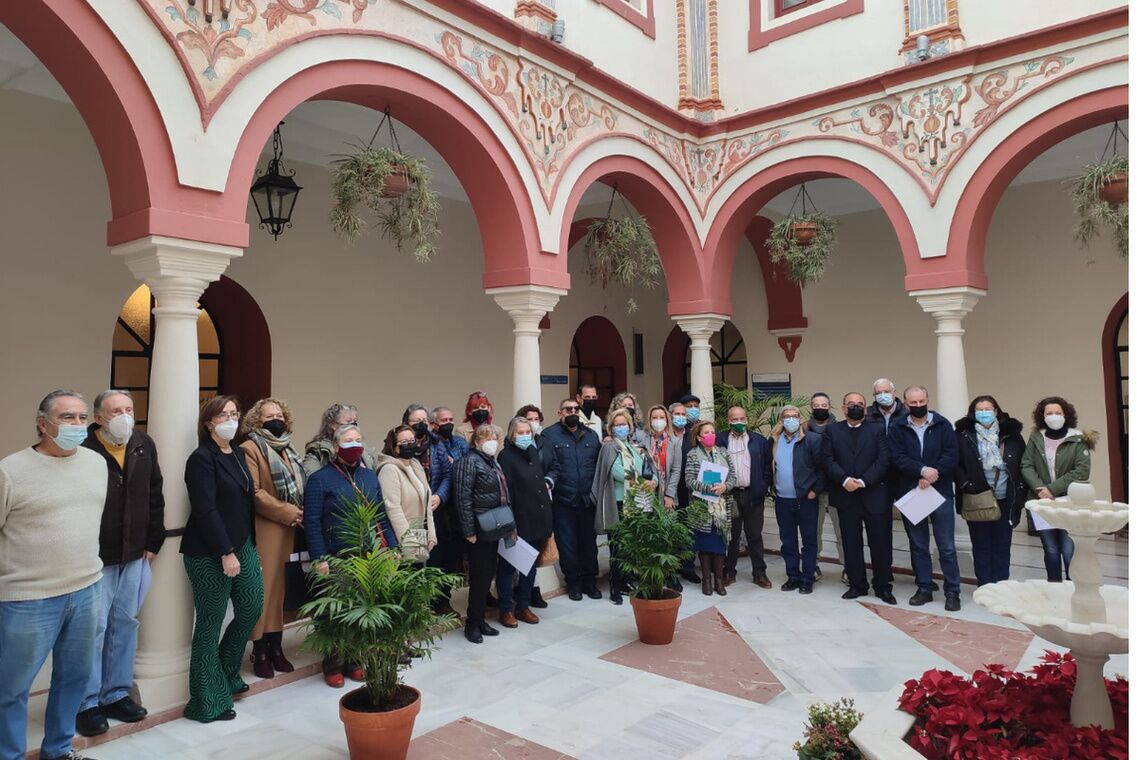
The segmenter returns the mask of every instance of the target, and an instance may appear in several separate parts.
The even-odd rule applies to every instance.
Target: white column
[[[707,313],[703,314],[675,316],[672,318],[690,338],[690,392],[701,399],[701,418],[710,421],[714,419],[714,401],[713,378],[711,358],[711,337],[718,332],[729,318],[727,315]]]
[[[498,305],[510,316],[514,323],[514,369],[513,373],[514,409],[530,404],[542,407],[541,376],[541,358],[539,340],[541,333],[539,324],[545,315],[553,310],[559,299],[567,294],[567,290],[537,285],[522,285],[487,289],[487,294],[492,296]]]
[[[165,524],[168,531],[183,529],[189,516],[189,501],[183,478],[185,462],[197,444],[196,428],[199,399],[198,338],[197,334],[198,300],[209,284],[219,278],[232,259],[241,255],[241,249],[163,237],[148,237],[114,247],[112,253],[123,258],[133,275],[149,287],[156,301],[148,410],[148,432],[155,441],[164,477]],[[143,704],[153,713],[185,703],[188,696],[188,668],[193,619],[192,597],[178,549],[180,537],[170,536],[153,564],[153,583],[141,612],[135,677]]]
[[[968,389],[963,340],[964,330],[962,322],[986,291],[964,286],[911,292],[925,312],[930,313],[936,321],[935,333],[937,338],[936,373],[936,390],[931,406],[953,421],[963,413],[971,398]]]

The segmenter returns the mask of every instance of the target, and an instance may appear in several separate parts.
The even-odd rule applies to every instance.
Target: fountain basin
[[[1055,528],[1064,529],[1075,535],[1095,536],[1120,530],[1129,520],[1129,509],[1127,504],[1115,502],[1097,501],[1081,504],[1071,501],[1055,500],[1031,500],[1026,503],[1026,509],[1036,513]]]
[[[1019,621],[1041,638],[1072,650],[1103,655],[1128,653],[1128,588],[1120,586],[1104,586],[1099,589],[1105,601],[1105,622],[1078,623],[1071,620],[1071,604],[1075,586],[1073,582],[1051,583],[1044,580],[1006,581],[979,587],[973,594],[974,601],[996,613]]]

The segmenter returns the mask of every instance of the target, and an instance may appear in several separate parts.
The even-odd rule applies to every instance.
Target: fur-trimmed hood
[[[1021,436],[1024,427],[1022,422],[1013,417],[1009,417],[998,422],[998,429],[999,437],[1006,437],[1016,435]],[[957,433],[973,432],[975,421],[972,417],[961,417],[955,424],[955,429]]]

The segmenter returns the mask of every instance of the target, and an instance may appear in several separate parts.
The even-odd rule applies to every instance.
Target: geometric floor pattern
[[[458,760],[475,757],[496,758],[519,758],[523,760],[574,760],[568,756],[466,717],[433,730],[415,739],[409,749],[408,760]]]

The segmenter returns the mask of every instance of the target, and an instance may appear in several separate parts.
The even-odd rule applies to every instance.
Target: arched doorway
[[[1112,309],[1107,318],[1102,338],[1102,346],[1105,386],[1106,416],[1109,435],[1108,448],[1110,467],[1111,497],[1117,501],[1126,501],[1128,494],[1128,378],[1128,297],[1126,293]]]
[[[743,389],[749,386],[747,350],[744,340],[736,326],[730,321],[726,321],[719,332],[711,337],[711,355],[714,386],[725,384]],[[666,341],[662,359],[664,397],[667,403],[671,403],[688,391],[690,385],[691,367],[688,336],[677,325],[671,332]]]
[[[617,329],[606,317],[592,316],[583,321],[576,331],[572,341],[569,362],[569,385],[572,393],[580,384],[591,384],[596,386],[598,391],[598,408],[607,409],[614,395],[627,389],[627,360],[623,342]]]

